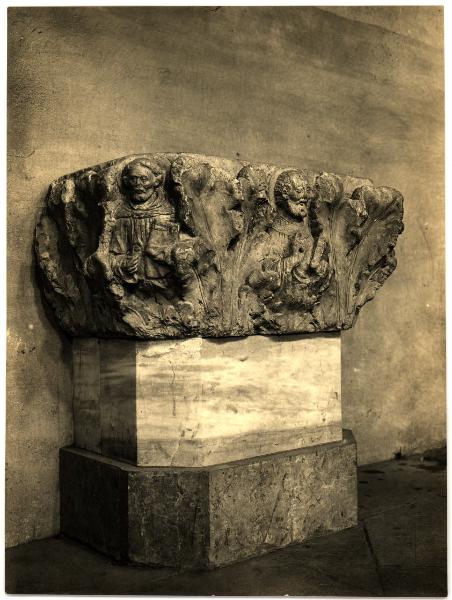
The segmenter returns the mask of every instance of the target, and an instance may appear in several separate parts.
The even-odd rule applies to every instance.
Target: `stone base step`
[[[61,509],[61,532],[119,560],[148,565],[161,565],[185,568],[212,568],[256,556],[321,535],[357,525],[356,444],[351,431],[344,430],[342,441],[206,467],[188,468],[156,467],[138,467],[75,448],[63,448],[60,453]]]

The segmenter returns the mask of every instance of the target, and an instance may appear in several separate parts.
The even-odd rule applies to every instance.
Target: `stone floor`
[[[261,557],[209,572],[180,572],[167,568],[142,568],[117,564],[71,540],[60,538],[45,539],[9,549],[6,553],[6,591],[10,593],[43,594],[87,594],[206,595],[278,596],[285,595],[308,596],[418,596],[443,597],[447,595],[446,546],[446,470],[441,454],[385,462],[359,468],[359,527],[286,548]]]

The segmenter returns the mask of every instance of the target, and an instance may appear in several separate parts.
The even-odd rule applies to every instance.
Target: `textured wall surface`
[[[443,105],[442,10],[434,7],[308,8],[207,8],[15,8],[9,10],[9,85],[8,320],[9,330],[7,436],[7,545],[12,545],[56,533],[59,527],[58,510],[57,448],[71,442],[72,430],[70,357],[67,340],[56,332],[43,307],[35,285],[32,252],[32,234],[48,183],[62,174],[134,152],[187,151],[371,177],[375,184],[396,186],[405,196],[406,229],[397,246],[399,265],[376,299],[364,308],[355,328],[343,335],[343,423],[354,430],[361,464],[391,457],[393,452],[420,450],[439,444],[445,437],[444,350]]]

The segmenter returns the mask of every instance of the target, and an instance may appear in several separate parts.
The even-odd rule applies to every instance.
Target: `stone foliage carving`
[[[63,329],[73,336],[132,337],[144,339],[195,336],[231,336],[331,331],[351,328],[361,307],[372,298],[397,265],[394,250],[398,235],[402,232],[403,200],[400,193],[389,187],[376,187],[368,180],[323,173],[188,154],[154,154],[122,158],[60,178],[50,186],[45,208],[36,229],[35,247],[42,290]]]

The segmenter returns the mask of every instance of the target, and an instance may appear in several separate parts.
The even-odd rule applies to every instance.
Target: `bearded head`
[[[274,190],[275,201],[277,206],[290,218],[301,221],[307,217],[308,211],[308,203],[313,194],[305,176],[302,172],[295,170],[288,170],[280,174],[277,179]]]
[[[150,199],[155,193],[158,187],[163,184],[164,176],[164,171],[159,165],[147,159],[135,159],[126,166],[122,173],[122,183],[125,190],[130,201],[133,205],[138,205],[143,203]]]

